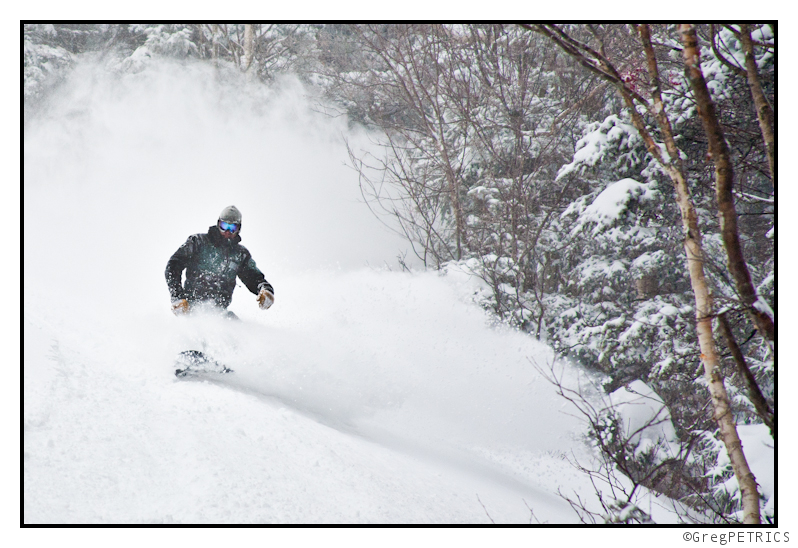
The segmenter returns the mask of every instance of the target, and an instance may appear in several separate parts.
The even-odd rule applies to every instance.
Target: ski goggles
[[[234,233],[238,231],[240,227],[240,223],[230,223],[223,221],[219,221],[218,226],[223,231]]]

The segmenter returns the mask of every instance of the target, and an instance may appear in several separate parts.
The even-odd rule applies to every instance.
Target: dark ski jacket
[[[227,308],[231,302],[237,275],[252,293],[257,294],[263,287],[274,294],[274,289],[265,279],[264,275],[257,267],[248,250],[240,244],[241,239],[240,234],[229,240],[222,237],[217,226],[213,225],[204,233],[191,235],[187,240],[172,256],[168,261],[165,273],[167,284],[173,301],[186,299],[190,302],[210,302],[222,308]],[[185,288],[182,283],[182,273],[185,268],[186,272]]]

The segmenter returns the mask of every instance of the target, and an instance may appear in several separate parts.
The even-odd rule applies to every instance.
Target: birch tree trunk
[[[716,419],[736,477],[742,493],[743,522],[747,524],[760,524],[759,497],[756,481],[745,456],[730,409],[729,400],[720,372],[718,357],[712,331],[713,304],[704,275],[701,241],[695,211],[683,176],[675,186],[685,222],[684,227],[686,234],[685,247],[688,252],[688,266],[695,295],[697,324],[699,343]],[[708,104],[699,99],[699,112],[703,121],[709,116],[714,117],[715,125],[712,129],[715,133],[709,138],[712,153],[723,154],[723,158],[714,158],[716,165],[717,192],[720,200],[723,192],[723,207],[719,202],[719,209],[731,207],[731,211],[721,211],[721,225],[725,245],[729,231],[733,228],[738,248],[739,244],[733,202],[729,203],[726,194],[731,198],[731,187],[732,173],[728,147],[721,133],[717,133],[720,129],[702,74],[700,76]],[[679,25],[684,45],[683,53],[689,78],[692,84],[700,71],[695,31],[692,25]],[[684,212],[686,206],[693,212],[685,219]],[[740,268],[738,263],[732,265],[731,254],[729,268]],[[691,254],[690,246],[695,246]],[[741,252],[737,258],[742,259]]]
[[[244,24],[244,55],[242,62],[241,70],[244,72],[248,71],[252,63],[254,56],[254,32],[252,24]]]
[[[756,62],[751,34],[751,24],[740,24],[740,37],[745,54],[746,76],[752,94],[761,131],[766,149],[772,184],[776,187],[775,160],[775,137],[773,125],[774,115],[773,110],[766,98],[759,80],[758,69]]]
[[[212,58],[215,66],[218,66],[219,54],[219,45],[217,35],[219,31],[219,27],[216,23],[211,25],[212,41]]]
[[[697,37],[693,25],[685,24],[679,26],[679,32],[682,40],[686,74],[690,82],[709,144],[709,150],[715,166],[715,187],[720,219],[721,234],[727,256],[728,269],[734,280],[737,292],[753,322],[762,336],[769,341],[775,340],[775,329],[773,319],[756,305],[759,298],[753,285],[740,243],[736,211],[732,191],[734,175],[729,147],[718,119],[714,103],[701,70]]]

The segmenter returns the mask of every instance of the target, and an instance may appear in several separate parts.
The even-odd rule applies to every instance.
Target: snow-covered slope
[[[553,495],[557,485],[579,484],[577,474],[560,458],[561,452],[580,449],[575,421],[561,412],[562,404],[526,360],[529,355],[545,360],[547,351],[526,337],[488,329],[479,309],[461,303],[448,281],[428,274],[412,276],[364,270],[299,274],[281,283],[280,302],[267,313],[241,308],[246,324],[236,325],[213,318],[180,321],[161,310],[135,317],[78,308],[64,318],[31,310],[25,320],[25,522],[276,523],[486,523],[489,515],[498,522],[529,522],[531,507],[538,519],[559,522],[576,520],[566,503]],[[215,381],[178,381],[173,374],[172,359],[179,349],[191,347],[195,334],[201,332],[213,353],[237,371]],[[349,298],[329,299],[329,283]]]
[[[553,358],[549,349],[528,337],[488,325],[486,314],[467,300],[476,282],[463,274],[405,273],[384,269],[405,245],[384,229],[359,200],[356,174],[344,166],[343,132],[357,148],[367,140],[313,111],[296,83],[288,80],[272,93],[238,82],[222,84],[208,67],[155,65],[140,73],[110,78],[94,64],[85,64],[43,114],[24,128],[24,521],[32,523],[571,523],[579,517],[556,492],[575,493],[592,505],[593,487],[563,457],[590,458],[580,438],[583,428],[534,365],[547,367]],[[262,312],[244,287],[238,287],[231,308],[245,320],[235,324],[214,318],[174,318],[163,274],[167,259],[189,234],[206,230],[221,209],[232,203],[243,211],[243,240],[276,290],[276,305]],[[173,360],[179,350],[201,347],[234,368],[235,374],[205,381],[175,379]],[[570,367],[564,381],[575,383],[576,369]]]

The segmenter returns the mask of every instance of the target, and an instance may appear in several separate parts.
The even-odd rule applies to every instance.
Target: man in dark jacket
[[[226,310],[232,299],[237,276],[252,293],[257,295],[257,300],[261,309],[268,309],[274,302],[274,289],[265,279],[263,274],[257,267],[248,250],[240,244],[241,212],[234,206],[229,206],[222,211],[216,225],[209,227],[207,233],[194,234],[172,255],[167,264],[165,275],[171,296],[173,312],[177,315],[183,314],[200,305],[209,305],[223,310],[228,317],[237,318],[233,312]],[[183,270],[187,270],[185,286],[181,283]]]

